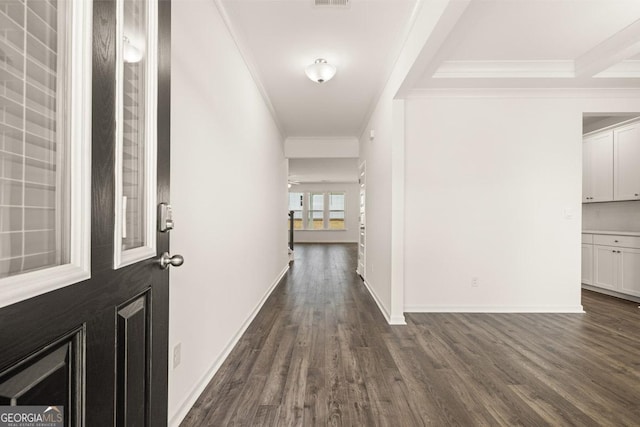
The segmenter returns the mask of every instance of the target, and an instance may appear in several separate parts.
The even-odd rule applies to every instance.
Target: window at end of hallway
[[[345,193],[329,193],[329,229],[345,229]]]
[[[316,230],[320,229],[324,229],[324,193],[310,193],[309,198],[309,202],[308,219],[307,228]]]

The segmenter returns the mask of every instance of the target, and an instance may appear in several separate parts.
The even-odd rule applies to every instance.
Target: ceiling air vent
[[[317,7],[348,7],[350,3],[350,0],[314,0],[314,5]]]

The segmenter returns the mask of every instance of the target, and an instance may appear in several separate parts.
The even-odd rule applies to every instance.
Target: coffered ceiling
[[[285,137],[312,137],[359,136],[395,63],[397,57],[417,15],[446,4],[434,31],[438,35],[428,39],[398,93],[399,97],[426,90],[481,88],[619,88],[640,87],[640,0],[350,0],[348,7],[316,7],[311,0],[216,0],[247,63],[272,110]],[[336,65],[338,70],[333,80],[322,84],[313,83],[304,75],[304,68],[318,58],[323,58]]]
[[[467,8],[455,24],[427,70],[415,83],[414,88],[452,88],[521,87],[557,88],[638,87],[640,74],[640,1],[632,0],[477,0],[467,2]]]

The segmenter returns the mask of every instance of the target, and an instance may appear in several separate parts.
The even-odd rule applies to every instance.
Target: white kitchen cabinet
[[[629,295],[640,297],[640,236],[631,233],[626,235],[598,234],[583,234],[582,255],[582,283],[591,286],[614,291],[620,294]],[[587,242],[592,235],[593,245]]]
[[[593,244],[582,244],[582,266],[581,283],[591,285],[593,281]]]
[[[614,174],[613,170],[614,166],[613,132],[609,131],[586,137],[583,141],[583,203],[613,201],[613,178]]]
[[[624,248],[619,248],[619,253],[617,253],[619,260],[618,270],[619,274],[617,282],[619,292],[636,296],[640,296],[640,249]]]
[[[618,264],[619,264],[616,251],[618,248],[606,246],[602,246],[594,245],[593,250],[593,285],[598,287],[612,290],[616,290]]]
[[[640,199],[640,123],[633,123],[613,130],[614,152],[614,200],[636,200]]]

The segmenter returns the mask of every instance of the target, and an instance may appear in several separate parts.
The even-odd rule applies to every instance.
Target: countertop
[[[617,231],[595,230],[582,230],[582,233],[587,234],[591,234],[612,235],[635,236],[636,236],[640,237],[640,232],[622,231]]]

